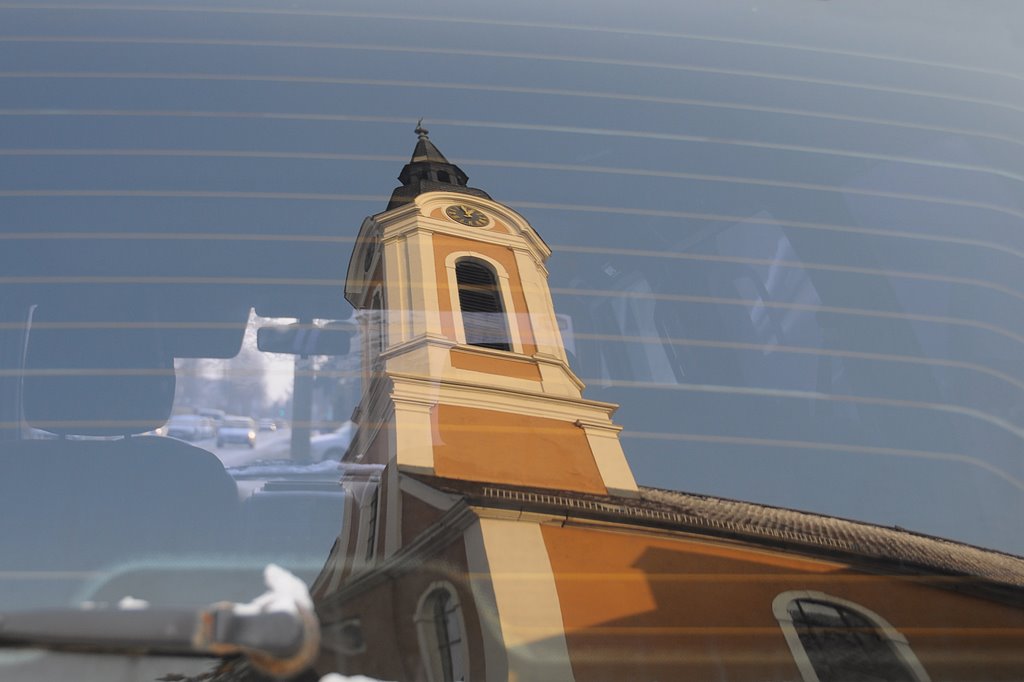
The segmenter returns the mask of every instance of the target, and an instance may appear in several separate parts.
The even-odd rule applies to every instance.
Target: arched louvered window
[[[507,351],[511,350],[507,321],[496,276],[492,269],[483,263],[473,259],[463,259],[456,262],[456,277],[466,344]]]
[[[914,655],[907,640],[878,615],[856,604],[820,593],[787,593],[776,599],[775,611],[806,682],[835,682],[881,680],[889,682],[922,682],[929,679]]]
[[[429,682],[466,682],[469,677],[469,665],[464,623],[459,602],[453,587],[446,583],[434,583],[421,598],[415,619],[423,658]]]

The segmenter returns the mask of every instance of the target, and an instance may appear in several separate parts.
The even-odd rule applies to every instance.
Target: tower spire
[[[444,191],[462,193],[489,199],[491,198],[486,192],[468,186],[468,176],[456,165],[451,163],[429,138],[429,131],[422,126],[424,120],[420,117],[414,130],[418,139],[409,163],[405,165],[398,177],[402,185],[394,190],[387,208],[389,210],[409,203],[418,195],[434,191]]]

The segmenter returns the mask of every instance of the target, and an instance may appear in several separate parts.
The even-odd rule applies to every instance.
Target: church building
[[[345,296],[362,318],[363,396],[356,413],[357,433],[341,464],[346,497],[343,529],[312,591],[324,626],[321,668],[386,680],[465,681],[828,680],[1020,680],[1024,671],[1024,559],[902,530],[756,504],[638,486],[623,450],[612,404],[591,400],[569,365],[547,280],[548,246],[527,219],[475,187],[418,126],[416,147],[385,210],[363,221],[349,264]]]

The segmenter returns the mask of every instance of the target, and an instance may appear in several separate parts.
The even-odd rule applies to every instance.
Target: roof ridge
[[[930,534],[896,525],[885,525],[872,522],[776,505],[705,494],[688,492],[650,486],[638,486],[641,492],[651,491],[672,496],[683,496],[697,499],[723,502],[755,508],[769,509],[790,514],[796,514],[817,519],[855,525],[889,532],[903,536],[909,536],[932,542],[940,542],[987,553],[1000,555],[1011,559],[1024,562],[1024,556],[997,549],[980,546],[954,539]],[[661,500],[651,500],[657,502]]]

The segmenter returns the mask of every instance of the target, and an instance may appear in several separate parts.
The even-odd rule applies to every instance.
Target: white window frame
[[[805,650],[789,612],[789,604],[795,600],[811,600],[835,605],[855,612],[873,624],[889,645],[896,656],[917,682],[931,682],[930,678],[911,648],[908,640],[880,615],[857,603],[818,591],[786,591],[778,595],[773,601],[772,607],[774,615],[780,626],[804,682],[821,682]]]
[[[465,626],[462,607],[457,591],[452,583],[445,581],[435,581],[430,584],[419,598],[414,618],[420,650],[429,682],[444,682],[442,664],[440,658],[433,611],[429,605],[429,597],[438,590],[448,593],[450,607],[452,608],[457,619],[462,641],[458,644],[464,672],[463,681],[470,682],[470,661],[468,641],[468,633]],[[453,648],[453,659],[455,653]]]
[[[491,267],[496,276],[512,352],[523,354],[523,347],[517,322],[518,316],[512,297],[508,271],[497,261],[480,253],[472,251],[458,251],[447,254],[445,261],[453,322],[457,342],[461,345],[467,345],[456,272],[456,262],[465,259],[474,259],[485,263]]]

